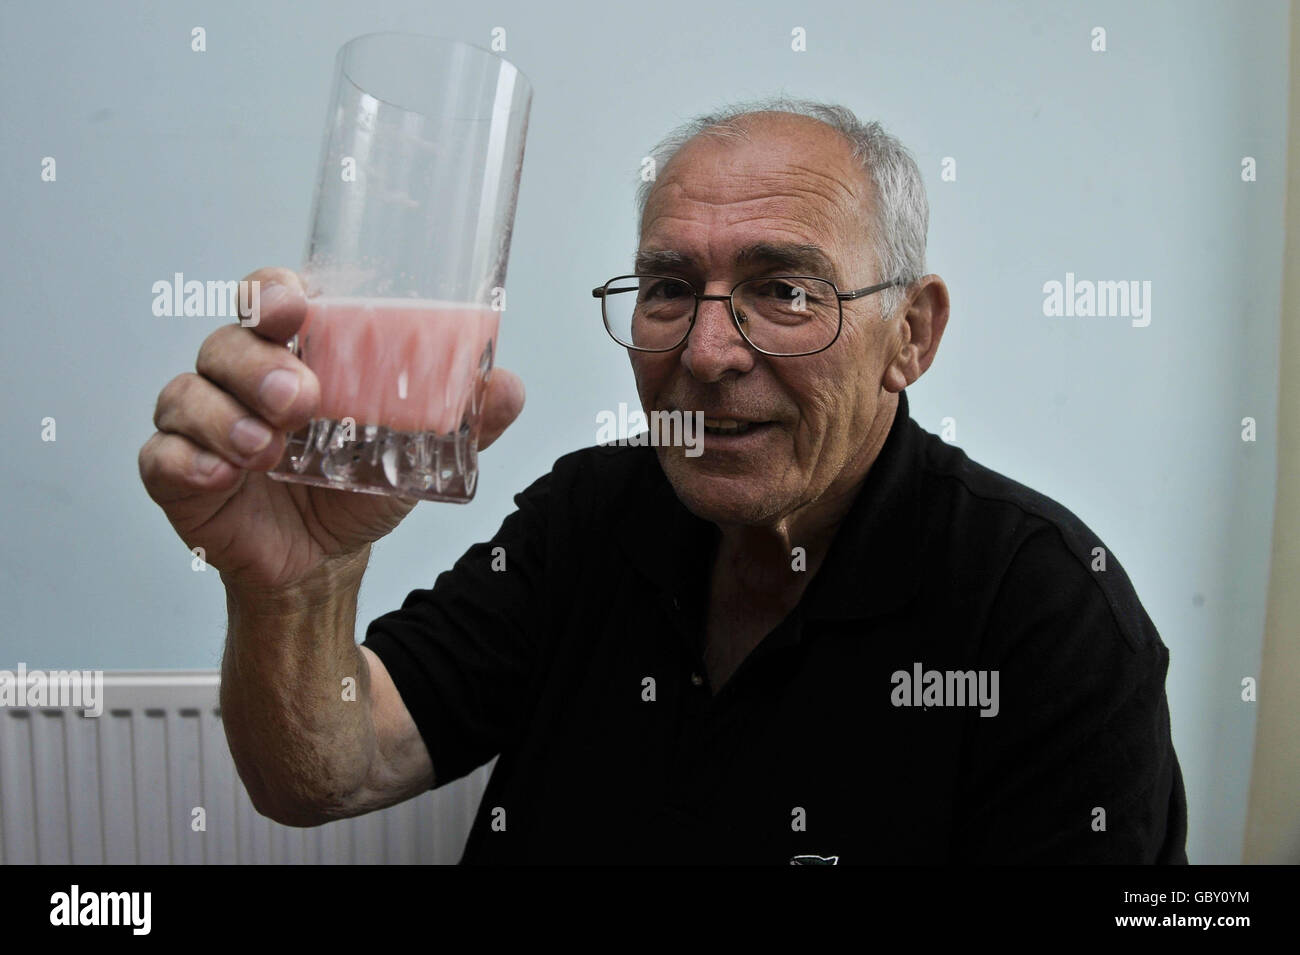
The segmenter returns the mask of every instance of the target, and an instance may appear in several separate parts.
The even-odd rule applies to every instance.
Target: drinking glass
[[[505,278],[532,95],[530,82],[509,62],[486,50],[456,40],[399,33],[373,33],[353,39],[338,51],[303,274],[308,298],[307,318],[288,346],[320,378],[320,415],[290,437],[284,455],[270,475],[277,480],[462,504],[473,498],[478,478],[477,449],[481,415],[505,299]]]

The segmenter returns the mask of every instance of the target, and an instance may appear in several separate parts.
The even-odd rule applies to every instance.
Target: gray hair
[[[769,112],[789,113],[819,120],[843,135],[852,146],[854,159],[861,164],[873,188],[874,228],[871,238],[877,272],[882,282],[900,276],[909,286],[924,275],[929,206],[920,170],[909,151],[877,122],[864,123],[847,107],[815,101],[781,96],[730,105],[696,117],[672,130],[650,153],[656,175],[687,142],[702,133],[732,142],[748,140],[747,132],[737,120],[752,113]],[[881,315],[891,316],[906,295],[906,285],[881,291]],[[639,236],[647,203],[655,182],[653,178],[640,182],[636,197]]]

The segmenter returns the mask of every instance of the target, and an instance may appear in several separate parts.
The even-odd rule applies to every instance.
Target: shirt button
[[[704,682],[704,680],[701,674],[697,672],[693,672],[690,678],[693,685],[697,687],[702,686]]]

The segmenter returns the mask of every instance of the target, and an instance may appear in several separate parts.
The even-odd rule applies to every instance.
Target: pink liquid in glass
[[[306,319],[298,332],[302,359],[319,377],[322,402],[318,417],[335,421],[351,416],[359,427],[375,425],[402,432],[456,433],[469,410],[484,351],[496,338],[500,313],[484,306],[421,299],[320,297],[309,300]]]

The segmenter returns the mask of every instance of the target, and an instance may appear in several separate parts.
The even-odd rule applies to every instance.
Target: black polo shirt
[[[428,748],[439,786],[499,756],[461,861],[465,862],[841,863],[1185,863],[1186,807],[1180,769],[1172,746],[1165,689],[1168,652],[1114,555],[1065,507],[976,463],[911,420],[904,392],[886,443],[796,609],[756,647],[715,696],[701,655],[708,584],[718,530],[681,505],[650,447],[595,446],[566,455],[521,494],[493,540],[475,545],[436,581],[369,625],[364,643],[384,661]]]

